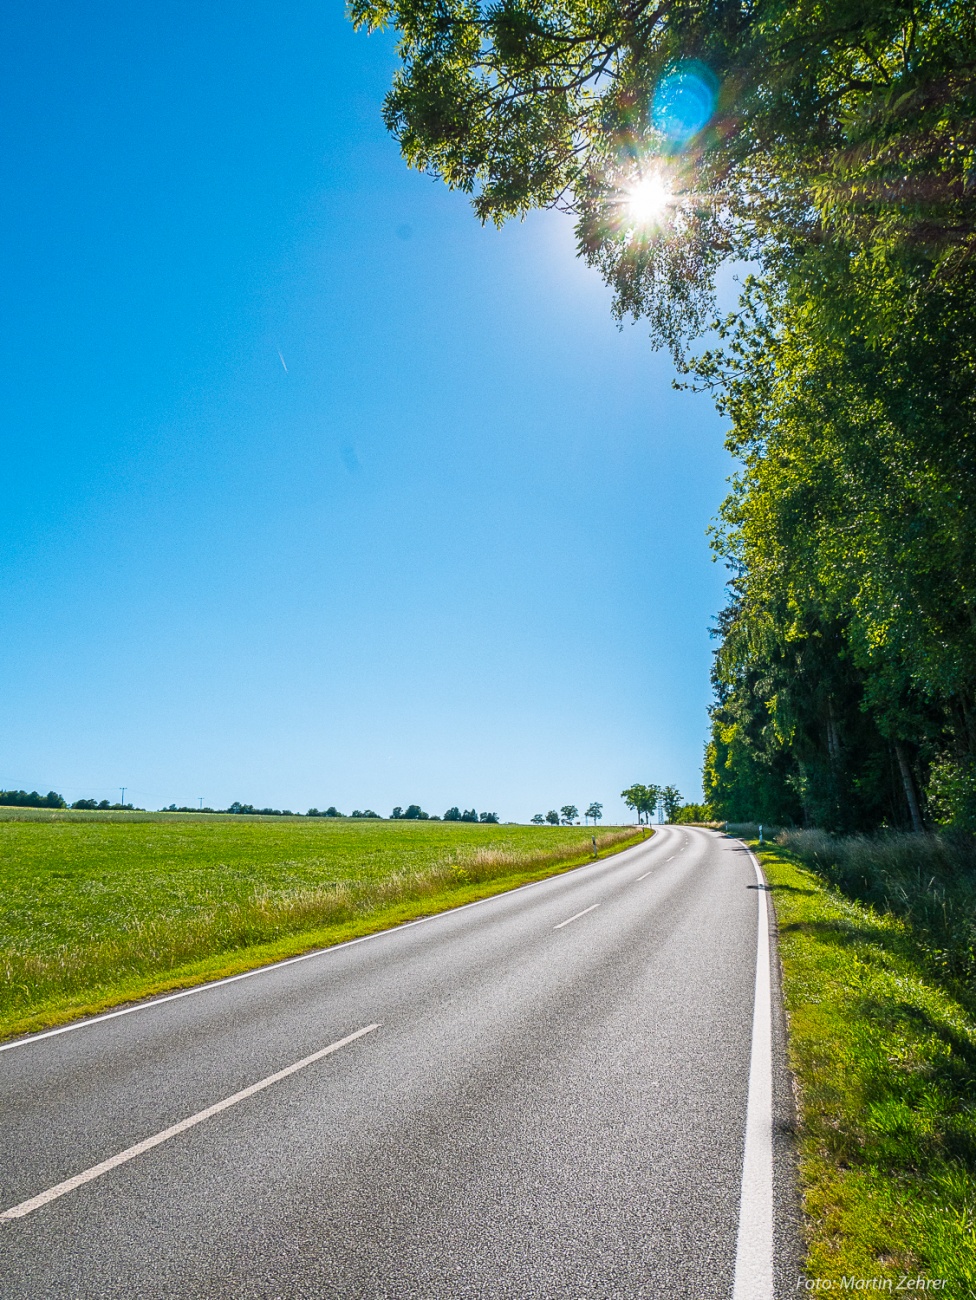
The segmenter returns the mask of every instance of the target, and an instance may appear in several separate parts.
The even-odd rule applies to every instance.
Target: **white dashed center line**
[[[379,1028],[379,1024],[371,1024],[290,1065],[266,1078],[134,1145],[92,1167],[1,1213],[0,1221],[19,1219],[134,1158],[246,1099]]]
[[[587,908],[555,926],[554,930],[560,929],[599,907],[601,905],[598,903]]]

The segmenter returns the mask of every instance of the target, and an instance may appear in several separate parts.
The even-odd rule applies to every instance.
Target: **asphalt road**
[[[706,831],[675,827],[620,855],[509,894],[304,959],[0,1050],[0,1209],[21,1215],[0,1221],[0,1294],[3,1300],[84,1297],[322,1300],[333,1297],[402,1300],[645,1300],[728,1300],[733,1295],[757,969],[757,881],[751,859],[741,844]],[[776,1294],[791,1293],[797,1277],[789,1086],[784,1070],[774,960],[773,1081]],[[192,1117],[197,1122],[40,1205],[40,1195]],[[363,1034],[274,1081],[274,1076],[362,1030]],[[266,1085],[208,1116],[200,1114],[260,1082]]]

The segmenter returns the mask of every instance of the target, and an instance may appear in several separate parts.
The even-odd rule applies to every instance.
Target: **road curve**
[[[666,826],[646,843],[598,863],[437,917],[177,998],[146,1003],[130,1015],[89,1020],[69,1032],[24,1040],[0,1052],[0,1210],[19,1216],[0,1218],[0,1294],[6,1299],[268,1300],[476,1300],[729,1300],[733,1292],[755,1002],[758,886],[752,861],[742,844],[705,830]],[[791,1144],[792,1113],[773,954],[773,1096],[776,1295],[795,1288],[798,1244]]]

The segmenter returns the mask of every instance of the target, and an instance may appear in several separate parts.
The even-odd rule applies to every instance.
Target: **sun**
[[[665,179],[659,174],[653,173],[643,177],[625,190],[625,203],[629,215],[635,224],[648,225],[661,222],[673,200],[673,194]]]

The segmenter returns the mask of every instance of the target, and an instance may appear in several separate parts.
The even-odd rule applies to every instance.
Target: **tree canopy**
[[[398,32],[400,63],[383,112],[407,162],[470,194],[478,217],[499,223],[538,207],[560,207],[576,214],[580,251],[614,286],[617,312],[648,317],[657,340],[674,345],[707,324],[716,267],[728,257],[761,258],[767,266],[799,246],[832,238],[894,249],[918,249],[947,266],[963,262],[976,234],[976,63],[973,59],[976,13],[966,0],[639,0],[352,0],[352,20],[364,29],[393,28]],[[638,219],[655,193],[664,200],[650,222]]]
[[[656,811],[661,791],[660,787],[654,784],[647,785],[636,783],[621,792],[621,798],[626,806],[634,810],[637,814],[639,822],[643,820],[649,821]]]

